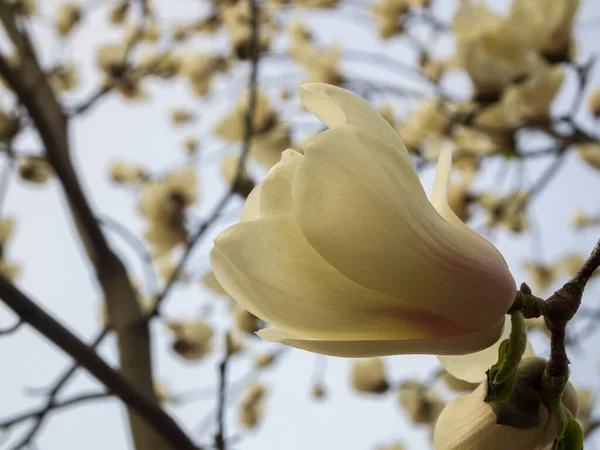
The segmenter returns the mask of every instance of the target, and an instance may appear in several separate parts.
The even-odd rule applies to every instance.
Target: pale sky
[[[199,135],[207,157],[199,172],[201,201],[193,216],[203,217],[226,187],[219,175],[216,151],[223,146],[214,139],[205,138],[215,119],[232,102],[246,82],[245,67],[219,82],[211,99],[204,104],[193,97],[185,83],[146,83],[150,99],[139,103],[126,103],[117,95],[109,96],[71,126],[73,156],[87,193],[97,213],[113,216],[139,235],[144,225],[136,210],[137,198],[133,192],[113,186],[108,179],[109,162],[119,160],[142,163],[155,172],[182,165],[184,158],[180,143],[190,134]],[[349,389],[350,360],[329,357],[325,376],[326,400],[316,402],[309,396],[317,356],[298,350],[289,350],[279,362],[259,375],[269,388],[265,417],[257,430],[249,432],[233,448],[248,450],[369,450],[377,444],[403,440],[411,450],[429,448],[429,428],[411,424],[398,404],[395,391],[383,396],[356,395]],[[13,179],[4,213],[17,219],[16,233],[8,248],[8,255],[24,266],[19,285],[81,338],[89,341],[101,327],[98,320],[99,290],[77,239],[57,182],[38,187]],[[517,236],[501,231],[493,234],[494,242],[506,258],[517,282],[528,281],[520,263],[524,258],[542,257],[551,261],[574,249],[589,253],[600,232],[599,228],[574,234],[570,227],[571,212],[580,207],[590,212],[599,212],[600,176],[570,153],[561,171],[534,203],[534,232],[539,234],[541,247],[527,235]],[[25,395],[25,387],[47,387],[69,362],[66,357],[28,328],[11,337],[0,339],[0,358],[3,370],[0,386],[0,421],[22,409],[42,404],[44,399]],[[97,450],[130,448],[122,407],[112,399],[53,413],[36,441],[40,450],[76,449]],[[81,64],[83,84],[69,104],[93,91],[97,79],[94,70],[95,46],[119,39],[119,34],[107,26],[102,6],[97,7],[100,11],[89,16],[66,47],[60,48],[45,25],[33,28],[45,61],[67,54]],[[345,7],[344,19],[307,14],[309,26],[323,43],[337,42],[350,49],[373,50],[377,44],[381,52],[405,61],[408,53],[401,39],[378,45],[367,17],[356,21],[356,7]],[[196,388],[215,386],[219,351],[197,363],[182,362],[171,352],[164,325],[155,321],[153,349],[157,375],[176,393]],[[195,317],[206,304],[215,303],[217,313],[210,319],[217,331],[216,347],[221,348],[222,331],[229,325],[224,302],[197,283],[178,287],[165,307],[169,317]],[[199,436],[198,425],[215,406],[215,396],[182,406],[167,407],[169,412],[203,444],[210,443],[212,430]],[[390,382],[397,383],[409,377],[429,374],[437,361],[431,356],[399,356],[386,358]],[[598,50],[600,8],[596,0],[582,0],[579,54],[583,56]],[[598,388],[598,353],[592,346],[599,338],[593,337],[584,343],[588,355],[571,352],[574,384]],[[195,251],[189,269],[202,275],[209,268],[208,253],[214,237],[227,225],[235,222],[241,201],[237,199],[229,207],[228,220],[218,222]],[[302,73],[281,63],[266,61],[261,66],[261,76],[291,88],[302,81]],[[179,0],[158,0],[160,15],[170,23],[199,12],[199,2]],[[170,107],[187,106],[198,112],[201,120],[182,130],[174,129],[167,120]],[[389,71],[369,65],[345,62],[354,77],[385,79],[389,84],[403,81]],[[129,247],[117,236],[110,240],[136,277],[142,277],[141,265]],[[233,358],[230,380],[241,379],[251,363],[253,350]],[[80,373],[61,398],[99,387],[89,376]],[[535,180],[550,161],[539,159],[525,167],[526,180]],[[600,282],[595,282],[584,297],[586,307],[600,306]],[[39,149],[39,143],[29,135],[17,141],[16,147],[26,150]],[[114,339],[110,338],[101,348],[101,354],[113,363],[115,359]],[[490,163],[483,186],[492,186],[498,169],[498,160]],[[228,416],[230,434],[238,434],[237,409],[232,407]],[[547,345],[543,338],[531,338],[539,356],[547,356]],[[13,317],[0,306],[0,329],[12,323]],[[574,82],[570,73],[560,98],[569,98]],[[50,17],[57,0],[43,1],[44,17]],[[513,163],[509,163],[508,188],[518,177]],[[425,171],[422,181],[429,192],[432,181],[432,170]],[[218,47],[220,43],[193,41],[196,48]],[[600,128],[587,117],[582,118],[590,130],[600,133]],[[253,339],[252,349],[277,347]],[[29,427],[16,427],[12,442]],[[457,89],[465,85],[458,76],[450,88]],[[506,2],[492,2],[501,9]],[[600,83],[598,68],[593,78]]]

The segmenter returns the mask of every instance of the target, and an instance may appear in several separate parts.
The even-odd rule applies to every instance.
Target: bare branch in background
[[[130,279],[123,264],[110,248],[81,187],[71,160],[68,133],[68,122],[43,71],[38,62],[34,48],[26,32],[18,28],[14,13],[9,5],[3,3],[0,7],[0,18],[8,35],[18,51],[21,64],[17,69],[11,67],[4,57],[0,57],[0,73],[18,96],[19,101],[26,107],[39,133],[47,152],[47,157],[59,179],[69,203],[78,232],[92,264],[105,298],[110,322],[117,332],[121,370],[125,378],[136,386],[150,401],[157,402],[153,388],[150,342],[148,327]],[[155,430],[142,421],[138,415],[132,412],[129,417],[134,440],[138,449],[169,450],[170,446]]]
[[[23,320],[73,358],[84,368],[106,386],[108,390],[118,397],[145,422],[161,435],[161,439],[169,443],[174,448],[184,450],[198,450],[198,448],[178,426],[160,407],[157,403],[148,398],[117,372],[109,366],[91,349],[39,307],[6,279],[0,275],[0,298],[9,307]]]

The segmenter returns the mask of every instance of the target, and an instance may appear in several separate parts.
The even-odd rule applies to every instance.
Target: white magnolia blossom
[[[343,89],[320,83],[312,83],[301,86],[300,93],[302,104],[330,128],[310,139],[304,146],[304,154],[288,149],[248,198],[240,222],[218,236],[211,254],[211,262],[218,282],[241,306],[273,326],[257,333],[265,339],[323,354],[358,357],[408,353],[465,354],[481,350],[495,343],[501,335],[506,312],[514,300],[515,283],[502,256],[495,247],[460,221],[448,206],[446,194],[451,168],[451,154],[447,151],[441,155],[431,201],[427,198],[407,150],[395,131],[367,102]]]

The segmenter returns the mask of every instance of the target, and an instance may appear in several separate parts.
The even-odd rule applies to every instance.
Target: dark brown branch
[[[26,32],[18,28],[11,8],[0,2],[0,19],[9,37],[18,51],[21,62],[19,68],[13,68],[4,57],[0,57],[0,73],[13,90],[35,124],[47,153],[47,157],[61,183],[81,240],[93,266],[106,303],[110,322],[117,333],[121,371],[124,377],[132,383],[151,401],[157,402],[153,388],[149,330],[135,291],[123,263],[111,250],[84,193],[71,160],[68,133],[68,121],[38,61],[33,47]],[[155,431],[140,420],[137,414],[132,413],[129,417],[136,449],[169,450],[169,446]]]
[[[184,450],[198,450],[198,448],[172,419],[160,407],[157,403],[148,398],[97,355],[93,350],[55,320],[7,280],[0,275],[0,299],[24,321],[30,325],[75,360],[92,375],[102,383],[151,427],[157,432],[174,448]]]

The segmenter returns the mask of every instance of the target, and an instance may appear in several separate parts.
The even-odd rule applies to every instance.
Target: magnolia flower
[[[146,171],[143,166],[118,161],[113,163],[110,168],[110,178],[116,183],[127,183],[138,184],[147,180],[148,176]]]
[[[138,210],[149,220],[149,226],[145,233],[145,238],[153,247],[154,256],[164,256],[179,244],[184,243],[187,237],[187,233],[184,222],[185,210],[197,201],[197,180],[196,173],[192,170],[188,169],[177,172],[171,172],[162,179],[149,182],[144,187]]]
[[[507,21],[516,21],[520,28],[514,28],[521,34],[527,36],[528,42],[532,49],[539,51],[549,59],[561,61],[568,57],[572,46],[572,26],[579,7],[580,0],[564,0],[560,1],[548,0],[513,0]]]
[[[505,116],[514,117],[521,122],[527,120],[543,120],[548,119],[550,113],[550,109],[556,95],[561,88],[564,77],[564,72],[562,68],[548,64],[545,60],[535,53],[531,59],[528,73],[523,81],[515,84],[506,90],[503,99],[503,104],[506,109]]]
[[[123,45],[115,44],[106,44],[98,48],[96,54],[96,64],[105,74],[112,78],[117,78],[123,75],[127,67],[127,50]]]
[[[232,314],[237,328],[241,331],[252,334],[257,331],[261,327],[260,320],[255,316],[251,313],[238,306],[237,304],[232,304]]]
[[[52,168],[48,162],[44,158],[38,157],[24,157],[19,160],[18,171],[22,180],[37,184],[42,184],[46,183],[52,174]]]
[[[1,257],[0,258],[0,275],[4,276],[7,280],[11,282],[15,282],[19,275],[21,271],[19,266]]]
[[[172,51],[160,51],[152,50],[140,57],[136,64],[136,66],[142,73],[149,74],[166,79],[170,79],[179,74],[182,64],[181,58]]]
[[[548,264],[538,261],[524,261],[523,266],[536,290],[543,292],[547,291],[556,281],[558,274],[557,268],[550,264]]]
[[[110,9],[110,16],[109,18],[111,23],[115,25],[120,25],[124,23],[128,13],[130,4],[127,0],[121,0]]]
[[[78,68],[71,64],[72,65],[60,66],[53,69],[48,75],[49,81],[51,85],[56,91],[63,92],[70,92],[78,86],[80,81]]]
[[[187,124],[191,122],[195,119],[195,115],[192,111],[182,108],[176,108],[170,111],[170,118],[173,125],[178,126]]]
[[[82,16],[81,6],[73,3],[63,3],[57,7],[56,24],[57,33],[62,37],[67,37],[81,20]]]
[[[506,85],[518,75],[522,73],[526,66],[526,57],[529,50],[529,37],[523,30],[523,17],[514,17],[508,18],[502,17],[492,12],[482,3],[463,2],[454,18],[452,27],[456,38],[457,53],[456,58],[457,64],[466,71],[473,82],[476,93],[479,97],[495,98],[501,93]]]
[[[317,400],[322,399],[325,397],[326,393],[325,389],[323,385],[319,383],[314,383],[311,389],[311,396]]]
[[[191,86],[193,93],[198,97],[205,97],[211,88],[214,76],[219,72],[226,68],[225,62],[219,57],[210,54],[196,53],[185,54],[181,59],[181,72],[188,80]]]
[[[587,98],[587,104],[590,111],[595,117],[600,117],[600,87],[595,87],[589,94]]]
[[[240,423],[246,428],[255,428],[264,412],[264,399],[267,393],[266,387],[262,384],[254,383],[246,388],[241,397],[240,410]]]
[[[434,425],[445,406],[445,404],[434,391],[424,386],[413,380],[411,380],[400,386],[398,393],[398,400],[401,407],[408,415],[413,423],[429,425]]]
[[[595,169],[600,170],[600,144],[596,143],[590,143],[586,144],[579,144],[573,147],[576,151],[579,156],[591,167]]]
[[[14,138],[19,131],[19,119],[11,114],[6,114],[0,107],[0,142],[10,141],[13,137]]]
[[[256,355],[254,359],[255,366],[258,368],[264,368],[269,366],[274,362],[275,358],[274,354],[268,353],[261,353],[257,355]]]
[[[271,107],[265,92],[259,90],[257,94],[253,124],[254,133],[250,149],[250,155],[260,163],[270,168],[280,161],[282,151],[291,146],[290,131],[288,126]],[[249,96],[246,92],[240,99],[236,108],[224,117],[215,127],[215,134],[224,140],[230,142],[234,142],[245,139],[246,113],[249,106]]]
[[[436,423],[433,439],[434,450],[458,450],[475,449],[498,450],[552,450],[554,440],[558,433],[558,422],[550,406],[544,402],[544,397],[539,396],[540,379],[545,367],[545,361],[539,358],[527,358],[522,361],[517,374],[517,379],[513,388],[513,396],[509,400],[508,415],[513,414],[518,420],[533,419],[537,424],[530,428],[521,428],[497,424],[497,416],[491,404],[483,402],[487,392],[487,381],[480,384],[478,388],[470,394],[456,398],[444,408]],[[572,385],[568,382],[563,395],[563,405],[576,417],[578,407],[577,396]],[[520,418],[519,413],[531,413],[531,409],[538,407],[537,414]],[[528,407],[526,411],[520,411],[524,406]]]
[[[231,43],[232,50],[232,54],[236,57],[241,60],[249,59],[252,54],[252,7],[249,0],[240,0],[235,2],[220,2],[220,10],[225,30]],[[268,49],[275,29],[270,16],[269,12],[266,8],[262,8],[258,16],[260,21],[260,31],[258,46],[260,51],[264,51]]]
[[[312,45],[312,35],[304,23],[300,22],[291,22],[288,27],[288,32],[290,36],[289,52],[293,59],[296,60],[302,58],[305,52],[309,50]]]
[[[389,386],[386,376],[384,361],[380,358],[368,358],[370,359],[355,360],[352,365],[352,377],[351,379],[353,388],[358,392],[365,393],[371,393],[380,394],[386,392]]]
[[[527,191],[519,191],[507,196],[499,196],[492,194],[481,194],[478,198],[480,205],[487,210],[488,216],[485,225],[491,228],[502,226],[515,233],[521,233],[528,227],[528,221],[525,212],[529,195]]]
[[[379,34],[382,39],[388,39],[402,32],[402,16],[408,12],[410,6],[407,0],[381,0],[371,5],[371,11],[377,20],[378,22],[378,30]]]
[[[200,360],[210,352],[211,348],[211,342],[213,335],[213,329],[205,322],[201,320],[193,320],[191,321],[173,321],[168,324],[168,329],[172,332],[173,336],[172,348],[178,355],[187,360]]]
[[[3,247],[11,236],[14,229],[14,222],[12,218],[0,219],[0,275],[6,277],[9,281],[14,282],[20,273],[20,268],[15,264],[5,259],[6,253]]]
[[[187,155],[191,157],[195,156],[198,151],[199,145],[199,141],[197,137],[193,135],[187,137],[186,138],[183,142],[183,146],[185,150]]]
[[[406,450],[406,448],[402,443],[398,442],[396,443],[391,444],[387,445],[384,445],[376,447],[376,450]]]
[[[451,169],[451,154],[447,150],[440,158],[431,203],[427,198],[406,148],[392,127],[365,101],[343,89],[319,83],[306,84],[299,90],[303,105],[331,129],[312,137],[304,146],[304,155],[288,148],[263,182],[252,191],[245,205],[240,223],[229,228],[217,237],[210,258],[218,282],[241,306],[274,326],[257,332],[264,339],[328,355],[361,357],[408,353],[463,354],[481,350],[496,342],[502,331],[505,313],[515,299],[515,283],[502,256],[494,246],[466,226],[451,210],[445,197]]]
[[[589,227],[600,225],[600,217],[594,217],[581,210],[576,210],[573,214],[571,221],[572,226],[578,230],[583,229]]]
[[[447,198],[449,206],[459,219],[465,222],[469,219],[471,215],[470,208],[469,208],[474,198],[471,192],[472,176],[468,176],[459,183],[453,183],[448,187]]]
[[[172,393],[167,384],[163,381],[159,380],[154,380],[154,392],[157,399],[159,403],[164,404],[176,404],[178,400],[178,397]]]
[[[577,419],[581,425],[584,433],[585,434],[587,430],[590,426],[593,421],[592,413],[594,409],[596,401],[596,395],[593,389],[586,388],[577,389],[577,396],[579,400],[579,413]]]
[[[435,99],[431,98],[424,101],[414,110],[410,113],[406,121],[397,127],[397,130],[404,143],[411,148],[418,148],[431,135],[441,135],[446,132],[450,124],[450,120],[441,110],[441,103]]]
[[[13,218],[2,218],[0,221],[0,249],[12,234],[15,226]]]

